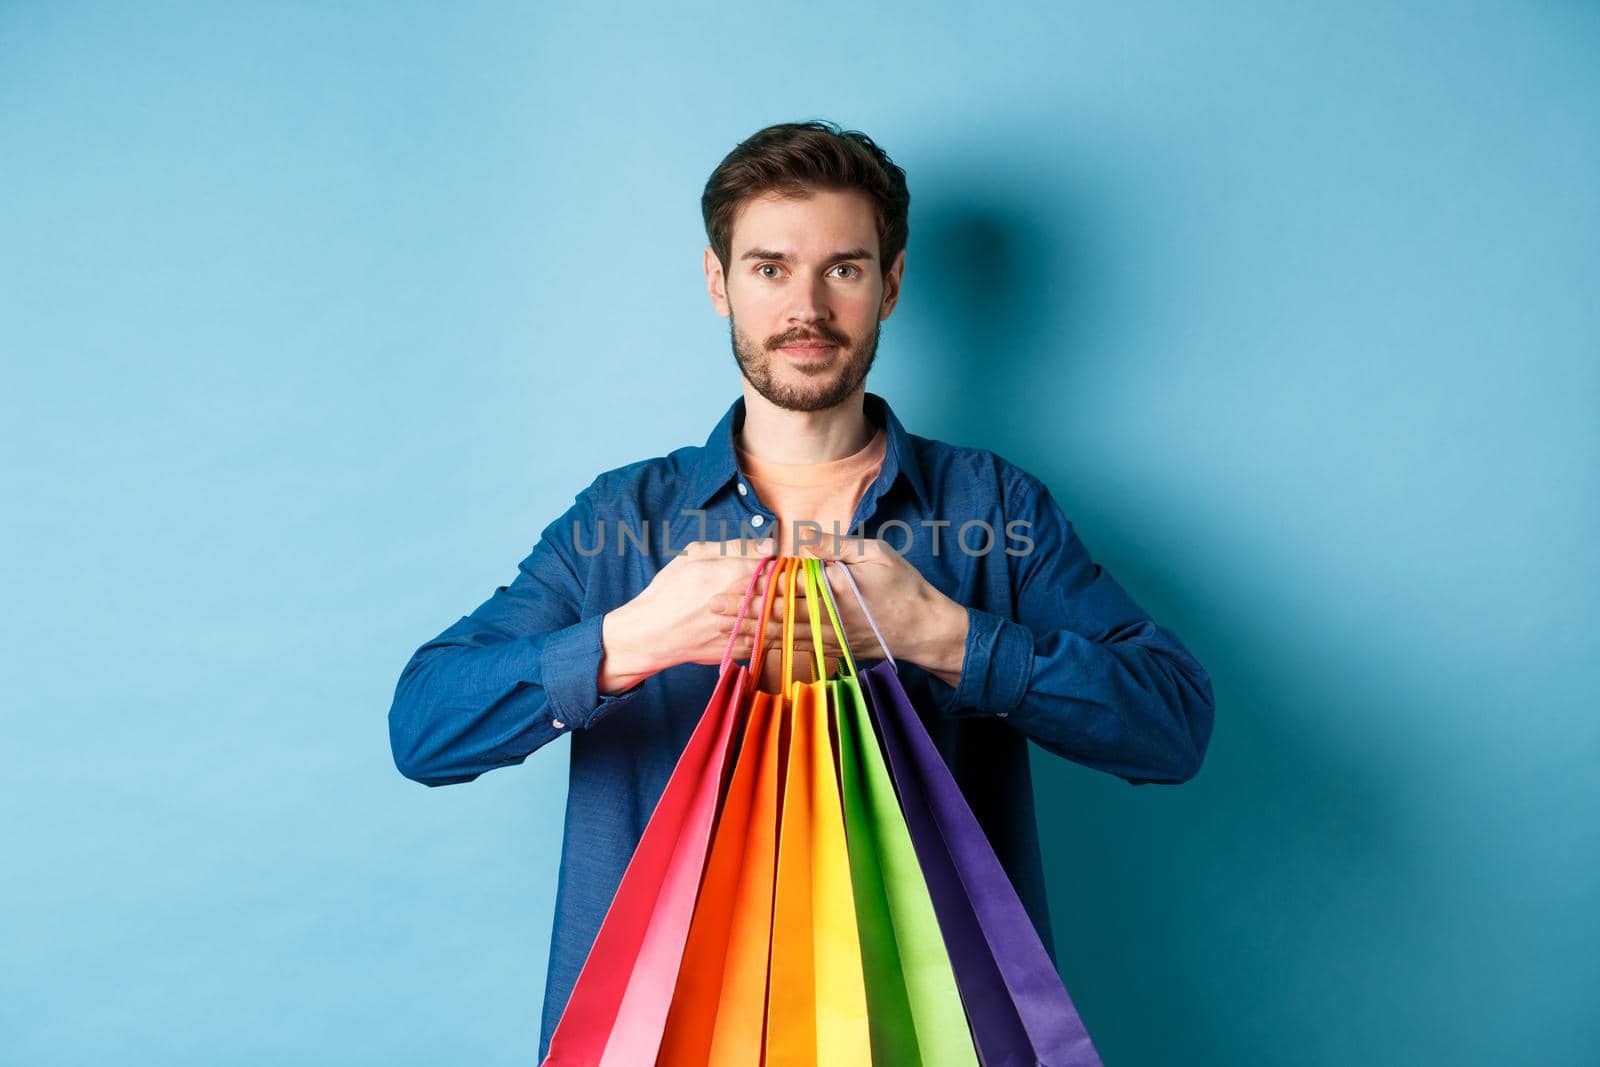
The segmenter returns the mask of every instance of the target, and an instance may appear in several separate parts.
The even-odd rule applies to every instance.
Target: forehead
[[[730,241],[732,257],[736,260],[745,249],[760,248],[786,252],[802,259],[826,257],[843,248],[878,249],[877,221],[873,202],[866,194],[855,190],[812,190],[804,198],[770,192],[747,200],[735,216]]]

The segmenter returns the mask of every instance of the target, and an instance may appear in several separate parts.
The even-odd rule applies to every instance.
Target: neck
[[[739,445],[758,459],[787,464],[808,464],[828,462],[856,454],[869,443],[876,430],[864,413],[864,383],[848,398],[832,408],[811,412],[793,411],[775,406],[744,381],[745,416],[738,437]]]

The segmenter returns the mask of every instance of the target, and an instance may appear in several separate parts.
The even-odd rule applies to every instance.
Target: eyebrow
[[[793,258],[784,252],[758,248],[746,251],[740,258],[742,260],[768,260],[786,264],[793,263]],[[853,249],[832,253],[823,261],[830,264],[850,260],[871,260],[875,258],[872,252],[862,246]]]

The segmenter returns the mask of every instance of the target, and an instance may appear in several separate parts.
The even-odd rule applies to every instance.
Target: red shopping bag
[[[647,824],[575,984],[550,1043],[545,1067],[640,1067],[656,1060],[680,969],[735,733],[757,683],[749,668],[734,662],[732,651],[757,586],[775,560],[763,559],[744,595],[714,691]],[[763,624],[770,613],[775,583],[769,581],[763,607]]]
[[[767,980],[772,929],[779,807],[784,783],[779,746],[786,715],[784,692],[772,693],[755,688],[762,674],[766,629],[776,588],[795,561],[780,558],[771,573],[750,667],[752,693],[739,753],[713,834],[713,840],[657,1062],[658,1067],[744,1067],[761,1062],[764,1038]]]

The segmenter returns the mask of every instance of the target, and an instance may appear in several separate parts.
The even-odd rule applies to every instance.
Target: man
[[[1153,622],[1091,558],[1044,484],[990,451],[957,447],[908,433],[883,399],[864,390],[881,328],[901,292],[909,199],[904,174],[869,137],[816,122],[768,127],[736,147],[711,175],[701,202],[708,238],[703,264],[712,305],[728,319],[743,391],[705,442],[603,473],[547,528],[511,583],[415,653],[399,680],[389,718],[393,757],[405,776],[432,786],[469,781],[491,769],[520,763],[545,743],[571,735],[569,798],[543,1017],[541,1058],[644,825],[714,686],[740,600],[764,554],[821,553],[850,566],[911,695],[1048,946],[1052,947],[1026,742],[1135,784],[1184,782],[1198,772],[1212,730],[1213,698],[1209,676],[1174,634]],[[856,645],[870,632],[853,598],[834,585],[846,633]],[[736,656],[748,658],[755,638],[753,617],[737,637]],[[795,614],[801,649],[810,647],[803,604]],[[778,599],[769,636],[789,606]],[[880,652],[873,641],[857,653],[868,660]]]

